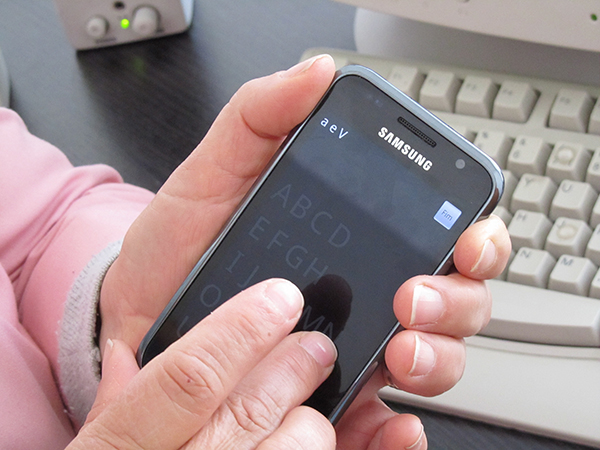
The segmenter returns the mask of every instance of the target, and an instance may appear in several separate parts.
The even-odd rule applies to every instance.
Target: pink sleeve
[[[92,258],[110,244],[123,238],[130,225],[152,198],[153,194],[140,188],[124,184],[116,171],[106,166],[100,165],[74,168],[60,151],[51,145],[31,135],[19,117],[9,110],[0,108],[0,262],[10,277],[15,293],[20,321],[50,362],[56,377],[60,373],[57,365],[58,345],[58,332],[66,298],[76,278]]]

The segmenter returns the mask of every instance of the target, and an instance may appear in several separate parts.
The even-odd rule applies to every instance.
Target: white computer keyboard
[[[387,388],[380,394],[387,400],[407,403],[600,448],[600,199],[600,87],[584,86],[434,64],[422,61],[391,60],[334,49],[308,49],[302,58],[328,52],[334,57],[337,67],[355,63],[370,67],[435,114],[495,159],[504,171],[507,188],[496,212],[506,223],[513,243],[513,256],[501,278],[489,282],[494,301],[491,323],[480,335],[467,340],[467,369],[456,388],[438,397],[426,399]]]

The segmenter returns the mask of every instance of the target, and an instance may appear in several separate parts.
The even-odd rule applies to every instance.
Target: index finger
[[[83,430],[79,443],[106,442],[111,449],[178,449],[199,431],[235,387],[293,328],[300,315],[303,304],[302,294],[292,283],[282,280],[270,280],[252,287],[226,302],[146,366],[131,382],[120,397]]]

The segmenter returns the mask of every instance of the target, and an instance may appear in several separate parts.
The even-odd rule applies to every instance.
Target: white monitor
[[[600,52],[600,0],[422,0],[339,0],[345,3],[423,22],[497,36],[544,44]]]
[[[359,52],[391,57],[397,56],[465,66],[500,72],[507,72],[600,86],[600,0],[336,0],[359,7],[355,24],[356,45]]]

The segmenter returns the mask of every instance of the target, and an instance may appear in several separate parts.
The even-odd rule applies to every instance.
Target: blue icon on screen
[[[456,221],[462,213],[459,209],[446,200],[437,212],[434,217],[434,219],[448,230],[450,230]]]

